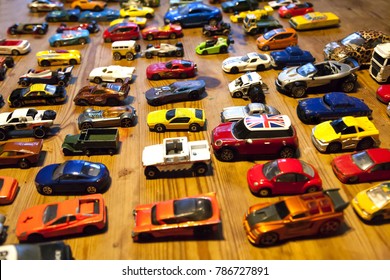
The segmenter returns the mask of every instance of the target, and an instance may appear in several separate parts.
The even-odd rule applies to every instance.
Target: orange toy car
[[[2,205],[11,204],[14,200],[16,196],[18,189],[18,181],[15,179],[11,177],[5,176],[0,176],[0,205]]]
[[[38,140],[29,142],[7,142],[0,144],[0,166],[6,166],[17,165],[19,168],[24,169],[30,168],[32,164],[36,164],[38,162],[43,145],[43,139]]]
[[[278,29],[274,29],[262,35],[257,38],[256,43],[259,49],[265,51],[267,51],[273,49],[281,49],[285,48],[289,46],[294,46],[298,44],[298,37],[296,32],[295,29],[291,28],[280,28]]]
[[[73,1],[71,4],[71,8],[74,9],[87,10],[102,11],[107,5],[108,4],[104,1],[83,0],[77,0],[79,1]]]
[[[338,192],[338,188],[319,192],[289,197],[274,204],[270,203],[262,203],[251,206],[244,217],[244,228],[250,242],[256,245],[266,246],[275,245],[278,241],[296,237],[314,235],[329,235],[338,231],[340,226],[344,219],[343,210],[347,207],[349,203],[344,201]]]
[[[106,228],[107,218],[106,208],[102,194],[95,194],[93,195],[88,195],[77,198],[54,203],[38,205],[23,211],[19,216],[16,227],[16,236],[21,241],[35,242],[40,241],[45,238],[49,238],[61,236],[65,236],[75,234],[91,234]]]
[[[191,236],[200,237],[217,231],[221,222],[219,209],[215,193],[208,193],[206,194],[183,198],[175,200],[170,200],[143,205],[139,205],[132,211],[135,219],[135,226],[132,232],[132,237],[134,241],[148,241],[153,238],[164,237]]]

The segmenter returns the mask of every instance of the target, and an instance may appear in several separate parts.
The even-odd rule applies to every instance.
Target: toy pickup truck
[[[9,56],[7,57],[0,56],[0,81],[3,81],[5,79],[5,75],[8,68],[10,68],[14,67],[14,62],[13,58]]]
[[[278,20],[271,16],[264,16],[259,19],[261,20],[257,20],[256,16],[253,14],[247,14],[243,22],[243,28],[246,34],[254,35],[258,34],[262,34],[274,29],[283,27]]]
[[[204,175],[208,170],[208,166],[211,162],[210,155],[210,150],[208,142],[206,140],[192,141],[188,141],[187,137],[179,137],[175,138],[165,138],[162,144],[159,144],[145,147],[142,156],[142,162],[145,169],[144,174],[149,179],[158,178],[161,172],[188,170],[194,171],[196,175]]]
[[[119,146],[119,134],[118,129],[114,128],[104,128],[100,129],[96,128],[89,128],[91,129],[82,130],[80,134],[66,136],[62,145],[62,148],[64,155],[79,154],[84,154],[88,156],[99,153],[101,154],[105,154],[107,153],[112,155],[118,152]]]

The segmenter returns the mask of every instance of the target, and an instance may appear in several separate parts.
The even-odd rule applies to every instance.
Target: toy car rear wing
[[[343,198],[341,196],[339,192],[339,189],[330,189],[328,190],[324,190],[323,193],[329,197],[331,199],[334,206],[334,209],[336,212],[340,212],[344,210],[349,204],[349,202],[345,202]]]

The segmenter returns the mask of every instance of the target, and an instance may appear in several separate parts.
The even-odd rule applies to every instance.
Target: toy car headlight
[[[223,142],[223,141],[219,139],[220,140],[215,141],[215,145],[218,146],[222,146]]]

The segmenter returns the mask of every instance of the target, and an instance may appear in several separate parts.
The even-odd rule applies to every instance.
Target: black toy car
[[[46,23],[16,23],[8,28],[7,33],[12,35],[21,34],[36,34],[43,35],[47,33],[48,29],[48,24]]]
[[[9,102],[10,107],[19,107],[31,104],[41,104],[52,105],[61,103],[66,100],[66,90],[64,86],[59,86],[44,84],[34,84],[29,87],[25,88],[18,88],[12,91],[8,99],[8,104]]]
[[[30,69],[26,74],[22,75],[19,79],[18,84],[25,87],[31,84],[41,83],[53,85],[67,86],[68,83],[71,78],[72,71],[74,66],[70,66],[63,69],[59,68],[58,70],[44,69],[46,70],[38,70]]]
[[[17,244],[0,246],[0,260],[73,260],[72,252],[70,246],[66,244],[62,241],[52,241],[54,242],[49,242],[33,244]]]
[[[230,34],[231,30],[231,25],[228,23],[221,21],[215,25],[204,25],[203,29],[202,30],[202,34],[209,37],[216,35],[223,35],[227,36]]]

